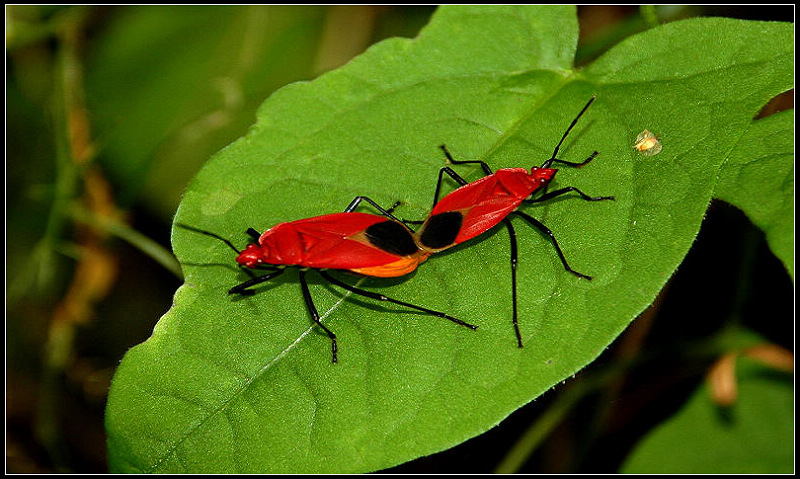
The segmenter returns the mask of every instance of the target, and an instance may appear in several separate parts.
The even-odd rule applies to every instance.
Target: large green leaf
[[[593,360],[650,303],[685,255],[698,231],[720,167],[766,100],[792,86],[792,25],[707,19],[679,22],[628,39],[580,73],[572,69],[578,30],[573,7],[444,7],[416,39],[385,40],[344,67],[310,82],[284,87],[263,104],[251,132],[213,157],[188,188],[175,220],[227,236],[244,245],[247,226],[262,230],[279,222],[339,211],[357,195],[366,195],[385,205],[402,199],[399,215],[414,219],[424,217],[430,207],[437,172],[444,164],[438,145],[445,142],[457,157],[482,158],[494,168],[541,165],[570,121],[593,94],[598,98],[561,150],[560,158],[580,160],[596,149],[599,158],[580,170],[563,168],[554,187],[573,185],[593,195],[615,195],[616,202],[589,203],[567,198],[527,210],[553,229],[573,268],[596,277],[589,283],[565,272],[548,241],[523,223],[518,223],[520,320],[526,348],[517,349],[512,328],[508,236],[502,229],[431,259],[413,274],[397,280],[349,279],[351,283],[412,303],[438,309],[480,326],[476,332],[444,320],[346,295],[310,273],[312,293],[326,323],[339,336],[339,365],[330,364],[330,340],[311,324],[293,271],[268,284],[254,297],[230,298],[226,289],[247,278],[233,267],[233,252],[216,240],[176,228],[172,242],[188,278],[150,339],[127,353],[114,379],[107,410],[111,470],[159,472],[359,472],[377,470],[452,446],[484,431]],[[645,158],[631,148],[637,133],[646,128],[660,134],[664,147],[660,154]],[[475,167],[458,167],[469,180],[480,176]]]

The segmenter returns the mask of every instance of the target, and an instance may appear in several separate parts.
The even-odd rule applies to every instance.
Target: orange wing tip
[[[428,254],[423,256],[403,258],[400,260],[380,266],[350,269],[350,271],[360,274],[373,277],[381,277],[386,278],[403,276],[414,271],[421,263],[427,260]]]

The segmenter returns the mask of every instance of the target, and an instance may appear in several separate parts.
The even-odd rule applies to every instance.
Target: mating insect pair
[[[510,215],[518,216],[539,230],[550,239],[566,271],[584,279],[591,280],[590,276],[577,272],[570,267],[552,231],[539,221],[518,209],[523,203],[536,204],[572,192],[587,201],[614,200],[611,196],[591,197],[572,185],[548,193],[547,189],[557,171],[552,164],[576,167],[584,166],[596,157],[596,150],[582,162],[570,162],[556,158],[560,148],[570,132],[594,100],[594,96],[570,124],[548,160],[539,167],[501,169],[495,172],[481,160],[455,160],[445,147],[441,146],[450,165],[479,164],[486,176],[472,183],[467,182],[448,165],[440,169],[431,214],[423,221],[404,221],[395,216],[393,212],[400,202],[385,210],[369,197],[357,196],[343,212],[278,224],[261,234],[252,228],[246,231],[253,241],[241,252],[230,241],[213,233],[182,224],[175,225],[221,240],[237,253],[237,262],[252,278],[231,288],[229,294],[251,295],[256,292],[251,288],[283,273],[287,266],[299,266],[299,280],[305,303],[313,321],[329,336],[332,344],[332,361],[336,364],[338,347],[335,334],[321,322],[309,290],[305,275],[308,269],[315,269],[328,282],[359,295],[408,307],[474,329],[478,327],[444,313],[394,299],[350,285],[331,275],[327,270],[342,270],[373,277],[398,277],[412,272],[432,255],[469,240],[503,223],[510,235],[511,247],[512,320],[519,348],[523,346],[517,311],[517,278],[518,251],[515,231],[509,219]],[[445,174],[458,183],[460,187],[439,199]],[[362,213],[353,211],[364,201],[373,206],[381,215]],[[266,275],[254,276],[251,269],[266,270]],[[416,232],[407,224],[422,224]]]

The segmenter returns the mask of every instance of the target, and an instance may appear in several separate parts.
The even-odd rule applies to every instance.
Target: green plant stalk
[[[646,24],[648,28],[652,28],[659,25],[659,21],[658,16],[655,10],[655,5],[640,5],[640,13]]]
[[[586,374],[563,389],[553,403],[526,431],[496,468],[495,473],[504,474],[517,473],[533,453],[575,406],[580,401],[587,396],[594,393],[622,375],[638,362],[634,357],[629,359],[621,359],[608,367],[598,371]]]
[[[508,453],[493,472],[499,474],[509,474],[518,472],[532,454],[544,441],[575,405],[588,391],[579,383],[575,383],[560,393],[558,398],[554,402],[552,406],[548,409],[531,425]]]
[[[72,162],[67,131],[67,90],[71,88],[69,71],[73,66],[68,64],[75,61],[74,55],[62,40],[55,61],[55,89],[53,95],[52,110],[56,149],[56,179],[54,196],[44,235],[34,249],[35,268],[37,272],[35,280],[39,287],[49,284],[53,277],[54,247],[67,222],[67,208],[76,194],[79,175],[76,165]],[[37,412],[35,420],[35,429],[38,439],[48,452],[56,468],[61,469],[66,468],[67,458],[66,448],[59,430],[60,406],[59,379],[72,353],[74,325],[61,322],[51,322],[48,331],[48,337],[44,347],[43,368]]]
[[[162,247],[158,243],[132,228],[118,221],[106,218],[101,218],[78,206],[74,206],[70,211],[72,218],[77,221],[82,222],[101,229],[127,242],[160,264],[179,279],[183,279],[181,267],[171,252]]]
[[[83,106],[83,94],[82,67],[79,50],[81,45],[80,35],[89,9],[75,8],[64,11],[53,20],[54,30],[57,34],[58,46],[54,61],[54,85],[51,108],[56,146],[55,157],[56,176],[53,200],[47,222],[44,235],[34,249],[35,268],[37,272],[35,280],[40,287],[49,285],[53,280],[56,249],[70,220],[70,206],[79,194],[79,183],[82,177],[81,164],[86,158],[75,158],[85,152],[76,152],[74,133],[75,126],[72,113]],[[69,452],[60,426],[62,414],[61,408],[64,371],[69,367],[74,351],[76,323],[54,312],[50,322],[44,347],[39,399],[34,428],[37,437],[49,454],[56,470],[69,470]]]

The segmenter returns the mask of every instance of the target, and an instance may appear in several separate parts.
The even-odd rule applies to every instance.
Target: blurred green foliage
[[[744,356],[734,359],[735,367],[736,401],[719,407],[714,400],[713,382],[703,385],[691,396],[682,410],[648,435],[636,448],[620,471],[627,474],[784,474],[793,472],[794,455],[793,450],[794,424],[785,418],[792,417],[794,404],[792,383],[788,380],[792,371],[782,371]]]
[[[169,226],[183,189],[206,159],[245,133],[254,121],[256,109],[270,93],[289,82],[309,79],[344,63],[383,37],[415,35],[433,13],[432,7],[255,7],[122,7],[6,6],[6,286],[7,290],[6,365],[7,472],[107,472],[103,415],[110,377],[125,351],[148,337],[158,317],[168,309],[180,281],[169,258]],[[765,245],[763,235],[738,212],[721,204],[713,206],[695,247],[658,302],[597,362],[599,367],[638,356],[637,367],[574,401],[575,407],[559,416],[561,425],[547,429],[549,439],[520,466],[522,471],[614,472],[639,438],[683,405],[713,359],[689,347],[714,337],[732,319],[757,330],[770,342],[792,348],[792,283]],[[793,21],[793,9],[761,7],[661,7],[641,13],[634,7],[585,7],[579,10],[582,34],[577,61],[586,63],[622,39],[659,21],[709,14],[768,20]],[[554,394],[522,409],[493,430],[454,449],[395,468],[394,472],[489,472],[520,437],[559,397]],[[758,329],[763,316],[786,318],[779,326]],[[640,351],[671,352],[661,361]]]

